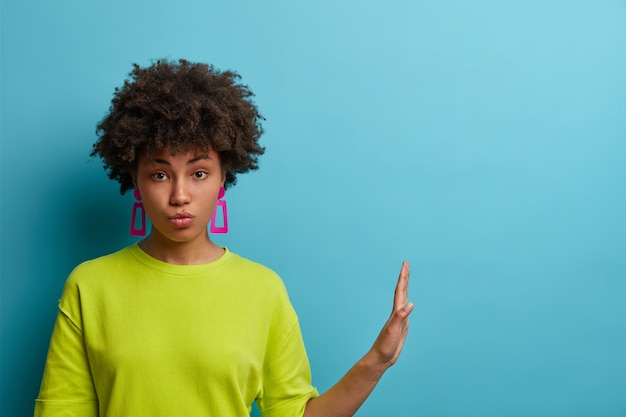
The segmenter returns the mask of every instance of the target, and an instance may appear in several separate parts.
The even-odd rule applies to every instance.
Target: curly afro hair
[[[144,69],[136,64],[121,88],[116,88],[109,112],[97,126],[97,138],[90,156],[99,156],[102,160],[110,178],[119,182],[121,194],[134,188],[133,181],[138,156],[143,152],[153,155],[167,148],[173,155],[187,152],[191,149],[214,150],[219,154],[225,175],[225,186],[234,185],[236,181],[236,174],[258,169],[258,157],[264,153],[264,148],[257,143],[264,130],[260,124],[263,119],[252,99],[254,95],[247,86],[240,83],[240,77],[236,72],[216,70],[213,66],[201,63],[192,63],[182,59],[177,62],[162,59]]]

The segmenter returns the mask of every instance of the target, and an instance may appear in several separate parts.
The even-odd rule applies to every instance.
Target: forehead
[[[207,159],[220,163],[219,154],[214,150],[210,148],[190,148],[189,150],[181,151],[168,148],[164,148],[153,152],[144,152],[140,155],[139,162],[150,163],[166,161],[179,161],[184,162]]]

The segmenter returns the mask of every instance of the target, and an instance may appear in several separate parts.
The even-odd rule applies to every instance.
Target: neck
[[[140,248],[149,255],[164,262],[177,265],[194,265],[210,263],[220,258],[224,253],[224,249],[212,242],[208,236],[200,241],[184,242],[175,242],[166,240],[162,240],[151,234],[139,243]]]

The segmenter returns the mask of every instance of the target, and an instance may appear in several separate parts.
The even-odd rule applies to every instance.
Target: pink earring
[[[139,191],[136,187],[134,191],[134,198],[140,201],[134,202],[131,219],[130,232],[131,236],[146,236],[146,221],[145,210],[142,202],[141,201],[141,196]],[[136,221],[137,211],[140,211],[141,215],[141,225],[140,229],[136,228]]]
[[[222,200],[225,194],[225,188],[221,186],[218,196],[218,200],[211,220],[210,231],[212,233],[223,234],[228,233],[228,219],[227,212],[226,201]],[[223,226],[217,226],[216,224],[217,216],[217,212],[221,209],[223,217]]]

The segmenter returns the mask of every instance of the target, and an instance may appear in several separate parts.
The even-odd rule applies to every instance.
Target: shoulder
[[[224,266],[226,270],[249,284],[255,286],[260,286],[264,288],[273,288],[281,292],[285,291],[284,283],[279,275],[272,269],[262,264],[243,257],[231,252],[228,252],[229,260]]]
[[[253,311],[255,315],[262,316],[271,324],[272,330],[280,340],[290,331],[298,320],[296,311],[291,303],[286,287],[281,277],[272,269],[260,263],[232,254],[232,260],[228,262],[233,274],[228,277],[232,285],[233,293],[236,293],[238,299],[246,304],[245,310]]]
[[[83,262],[74,268],[68,277],[63,288],[61,296],[59,300],[59,308],[66,315],[72,318],[73,322],[77,322],[81,316],[82,306],[85,302],[96,301],[99,297],[92,296],[99,293],[103,282],[108,280],[101,279],[106,276],[114,276],[117,270],[122,269],[131,262],[132,256],[128,255],[129,248],[125,248],[114,253]]]
[[[268,267],[262,264],[239,255],[229,251],[227,251],[228,260],[229,262],[225,265],[229,268],[233,268],[243,273],[256,275],[264,277],[269,277],[272,279],[280,279],[278,275],[275,271]]]
[[[125,247],[119,251],[96,258],[82,262],[73,269],[69,276],[66,284],[75,284],[79,285],[89,281],[95,277],[103,274],[107,274],[116,270],[127,268],[130,263],[133,262],[133,256],[131,255],[132,247]]]

